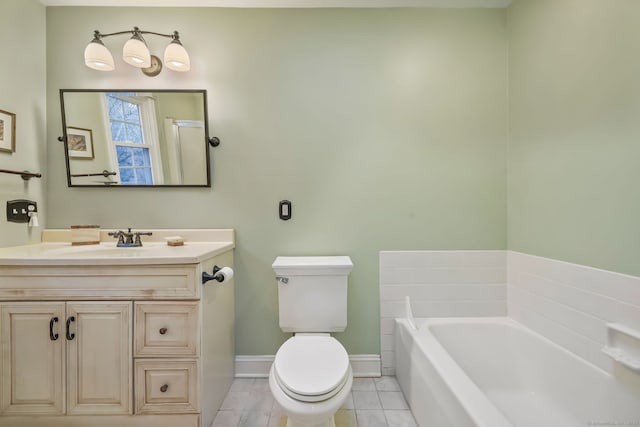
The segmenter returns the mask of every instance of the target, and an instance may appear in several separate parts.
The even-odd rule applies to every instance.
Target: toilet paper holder
[[[220,267],[214,264],[212,275],[207,272],[202,272],[202,285],[211,280],[215,280],[221,283],[230,280],[233,276],[233,270],[229,267]]]

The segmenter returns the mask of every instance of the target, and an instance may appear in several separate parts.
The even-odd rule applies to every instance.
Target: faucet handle
[[[142,246],[142,244],[140,236],[142,235],[151,236],[152,234],[152,232],[136,232],[134,233],[135,239],[134,245],[137,246]]]
[[[123,232],[119,230],[115,232],[108,232],[108,235],[118,239],[118,244],[123,244],[124,242],[124,232]]]

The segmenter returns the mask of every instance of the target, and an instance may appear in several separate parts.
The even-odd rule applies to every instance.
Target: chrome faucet
[[[120,230],[113,232],[109,232],[108,235],[118,239],[116,247],[138,247],[142,246],[142,242],[140,236],[143,235],[151,236],[153,232],[132,232],[129,227],[127,233]]]

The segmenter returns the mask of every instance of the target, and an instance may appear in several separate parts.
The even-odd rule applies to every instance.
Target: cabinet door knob
[[[59,334],[58,333],[54,333],[53,330],[54,324],[58,322],[60,318],[56,317],[52,317],[50,320],[49,329],[50,339],[51,341],[55,341],[59,338]]]
[[[70,332],[70,326],[71,322],[75,322],[76,319],[75,316],[71,316],[67,319],[66,324],[66,336],[67,340],[72,340],[75,338],[75,334]]]
[[[160,389],[161,392],[164,393],[168,390],[168,384],[165,384],[161,386]]]
[[[159,332],[161,335],[165,335],[167,333],[168,329],[166,327],[162,327],[159,331]]]

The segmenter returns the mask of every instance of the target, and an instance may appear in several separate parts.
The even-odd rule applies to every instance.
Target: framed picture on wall
[[[15,129],[16,115],[12,113],[6,111],[0,110],[0,151],[10,153],[15,152]]]
[[[79,159],[93,159],[94,157],[92,130],[88,129],[72,127],[67,127],[67,145],[70,158]]]

